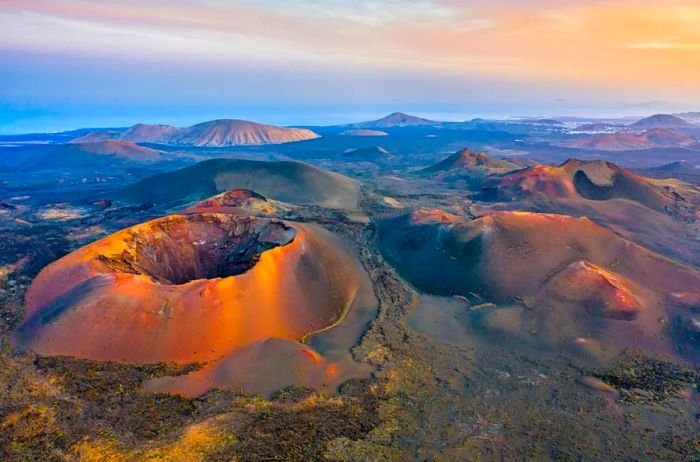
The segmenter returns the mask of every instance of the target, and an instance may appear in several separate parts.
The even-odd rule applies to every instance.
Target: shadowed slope
[[[64,144],[37,161],[34,167],[42,169],[55,168],[84,167],[93,167],[114,164],[132,164],[136,165],[154,163],[164,159],[162,151],[147,148],[128,141],[110,140],[92,142]]]
[[[470,221],[463,221],[451,215],[447,220],[435,212],[416,212],[382,222],[380,229],[380,242],[383,253],[405,278],[419,289],[430,294],[463,296],[475,303],[492,302],[502,306],[515,305],[507,310],[486,310],[481,321],[491,329],[525,335],[528,330],[542,332],[541,342],[551,345],[589,336],[591,331],[603,332],[596,339],[612,348],[636,347],[674,355],[673,340],[659,319],[676,318],[688,321],[694,313],[687,308],[679,308],[671,299],[676,292],[700,291],[700,273],[638,246],[583,218],[521,212],[498,212]],[[700,354],[700,346],[691,356]]]
[[[310,204],[337,208],[356,209],[360,189],[356,182],[342,175],[316,168],[300,162],[267,162],[231,159],[213,159],[179,170],[148,177],[126,188],[118,195],[117,199],[131,203],[144,203],[149,202],[157,204],[179,205],[201,200],[226,190],[243,188],[253,190],[267,197],[294,204]]]

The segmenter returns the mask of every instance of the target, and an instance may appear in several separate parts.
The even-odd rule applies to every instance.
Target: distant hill
[[[108,140],[113,140],[118,139],[121,130],[110,129],[108,130],[101,130],[97,129],[99,130],[90,131],[84,134],[69,141],[71,143],[81,143],[98,142]]]
[[[387,132],[377,130],[361,129],[352,129],[341,132],[340,135],[347,136],[356,136],[375,137],[388,136]]]
[[[694,126],[682,118],[676,116],[665,114],[658,114],[640,120],[628,126],[634,129],[646,130],[656,128],[676,129],[679,128],[689,128]]]
[[[355,148],[349,149],[341,153],[341,157],[349,159],[374,161],[383,160],[387,160],[392,157],[389,151],[380,146],[371,146],[373,147],[359,148]]]
[[[418,172],[424,174],[430,174],[444,172],[451,172],[481,169],[492,171],[505,171],[518,169],[518,165],[510,162],[494,158],[483,152],[474,152],[469,149],[463,149],[433,165]]]
[[[700,185],[700,161],[693,163],[685,161],[678,161],[659,166],[640,170],[639,173],[649,177],[659,179],[674,178],[697,185]]]
[[[588,123],[580,125],[576,127],[575,131],[582,132],[593,132],[593,133],[609,131],[615,128],[617,126],[607,123],[598,122],[594,123]]]
[[[155,150],[141,146],[129,141],[113,140],[79,143],[70,143],[62,145],[37,161],[33,168],[42,169],[74,167],[102,167],[114,164],[148,164],[162,160],[162,151]]]
[[[440,122],[426,119],[403,113],[397,112],[377,120],[356,123],[345,125],[345,127],[354,128],[390,128],[409,127],[430,126],[439,125]]]
[[[682,133],[664,128],[653,128],[640,134],[626,133],[606,133],[578,139],[567,145],[571,147],[583,149],[616,151],[648,149],[652,148],[681,147],[689,146],[696,143],[694,139]]]
[[[317,138],[320,136],[310,130],[304,129],[290,128],[267,125],[242,120],[222,119],[202,123],[178,131],[168,142],[172,144],[202,146],[227,146],[273,144],[292,142]]]
[[[310,204],[334,208],[355,209],[359,198],[359,186],[355,181],[342,175],[324,170],[299,162],[270,162],[230,159],[213,159],[182,169],[145,178],[126,188],[117,195],[116,199],[124,202],[137,204],[150,203],[175,206],[202,200],[231,189],[242,188],[253,190],[269,198],[294,204]]]
[[[288,128],[235,119],[219,119],[184,128],[165,125],[138,124],[121,131],[98,131],[89,133],[73,141],[77,142],[116,139],[141,143],[156,143],[172,145],[182,145],[206,147],[216,147],[254,145],[277,144],[318,138],[320,136],[309,129]]]
[[[139,143],[167,143],[169,139],[181,130],[177,127],[167,125],[155,124],[136,124],[120,133],[118,139],[127,140]]]

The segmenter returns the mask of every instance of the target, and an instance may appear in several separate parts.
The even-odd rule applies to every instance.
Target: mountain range
[[[277,144],[314,139],[320,136],[311,130],[268,125],[236,119],[218,119],[183,128],[166,125],[138,124],[123,130],[94,131],[73,140],[73,143],[81,143],[114,139],[139,143],[150,143],[207,147],[246,146],[255,145]]]

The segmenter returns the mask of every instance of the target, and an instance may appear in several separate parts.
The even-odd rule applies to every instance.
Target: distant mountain
[[[474,152],[469,149],[462,149],[454,154],[429,167],[419,171],[419,173],[430,174],[444,172],[451,172],[475,170],[476,169],[487,170],[491,172],[515,170],[519,166],[504,160],[497,159],[483,152]]]
[[[141,146],[129,141],[115,140],[100,141],[81,143],[69,143],[59,147],[37,161],[34,167],[40,169],[75,167],[86,167],[93,168],[116,164],[148,164],[162,160],[162,151],[155,150]]]
[[[614,151],[647,149],[654,148],[684,147],[696,144],[694,139],[682,133],[664,128],[654,128],[640,134],[626,133],[606,133],[578,139],[567,146],[582,149]]]
[[[351,128],[388,128],[411,127],[430,126],[439,125],[440,122],[426,119],[403,113],[397,112],[377,120],[350,124],[343,126]]]
[[[137,124],[120,133],[118,139],[127,140],[139,143],[167,143],[169,139],[181,130],[177,127],[168,125],[154,124]]]
[[[276,144],[313,139],[320,136],[309,129],[288,128],[262,124],[242,120],[230,119],[221,119],[202,123],[178,131],[168,142],[172,144],[202,146],[226,146],[249,145]]]
[[[163,125],[138,124],[121,131],[98,131],[89,133],[74,140],[75,142],[96,141],[108,139],[115,139],[143,143],[155,143],[173,145],[182,145],[206,147],[215,147],[276,144],[319,138],[319,135],[308,129],[304,129],[281,127],[234,119],[220,119],[206,122],[185,128]]]
[[[682,118],[676,116],[665,114],[658,114],[640,120],[628,126],[634,129],[646,130],[656,128],[676,129],[681,128],[690,128],[694,126]]]
[[[377,130],[361,129],[352,129],[341,132],[340,135],[347,136],[356,136],[375,137],[388,136],[387,132]]]

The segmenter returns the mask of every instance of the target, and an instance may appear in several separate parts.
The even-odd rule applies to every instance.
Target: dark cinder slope
[[[310,204],[335,208],[356,209],[359,193],[359,186],[355,181],[342,175],[324,170],[299,162],[270,162],[230,159],[213,159],[182,169],[148,177],[122,190],[116,198],[121,201],[131,203],[151,203],[174,206],[201,200],[230,189],[239,188],[251,189],[269,198],[296,204]]]

